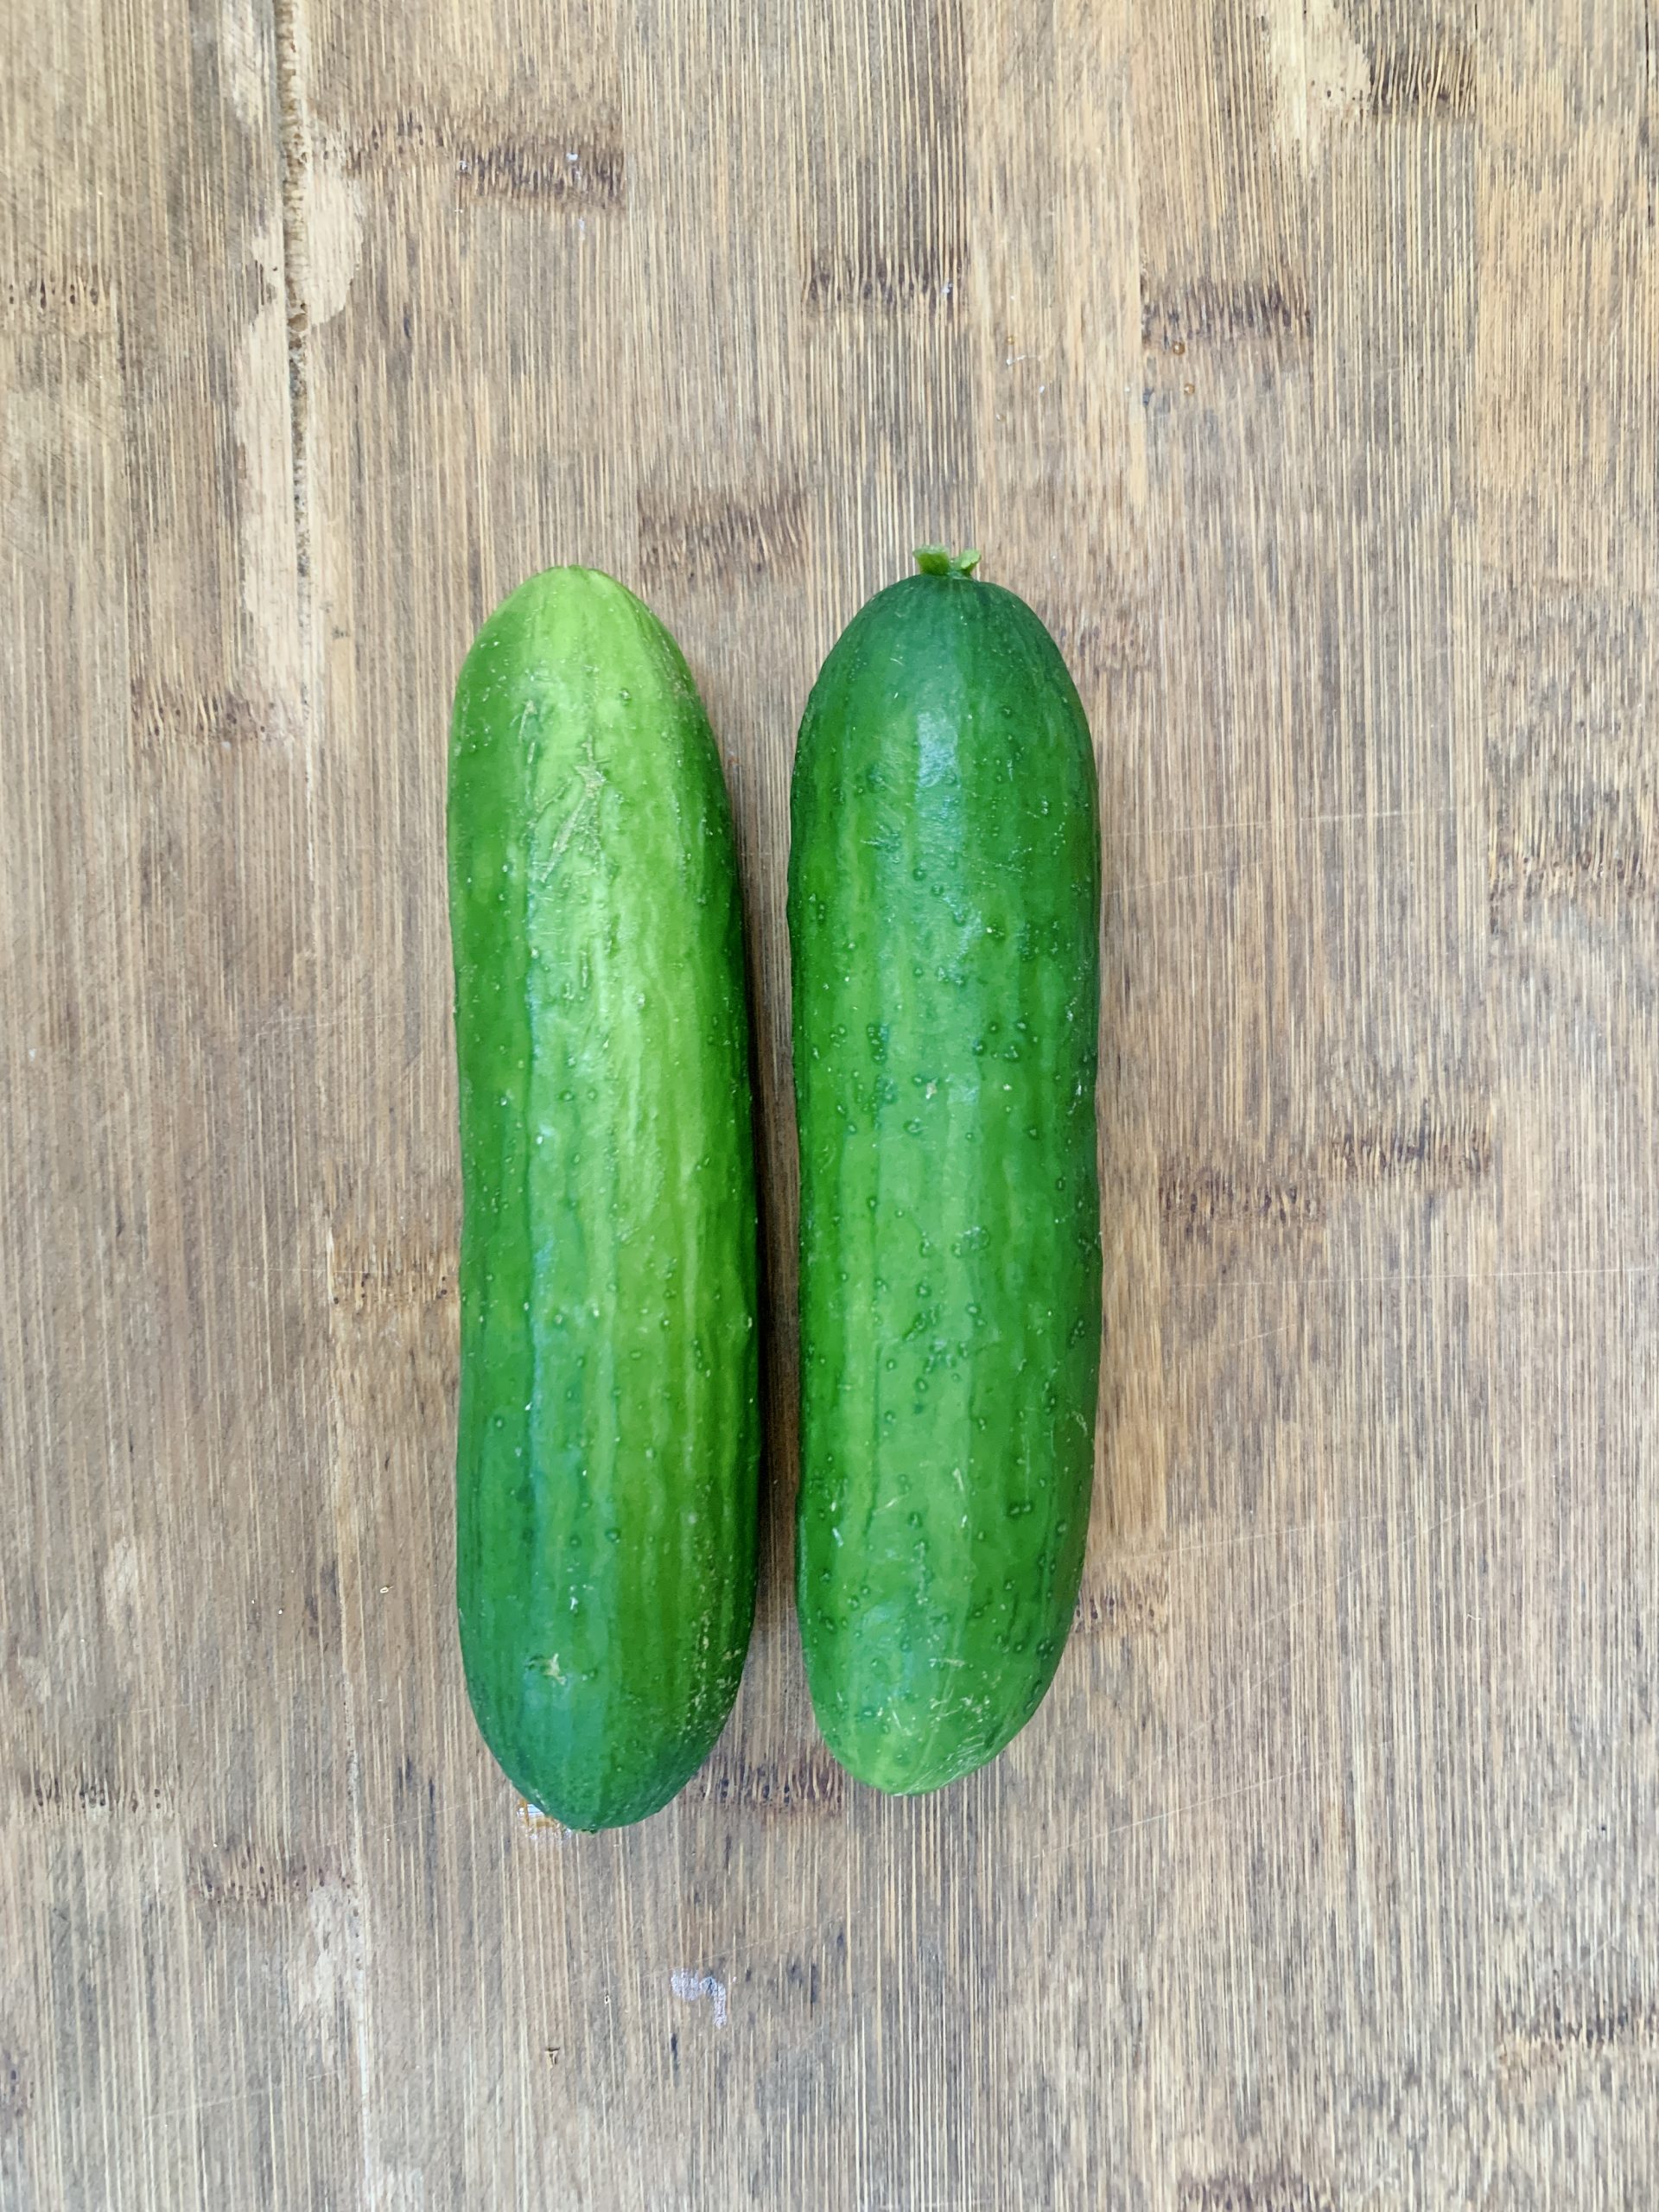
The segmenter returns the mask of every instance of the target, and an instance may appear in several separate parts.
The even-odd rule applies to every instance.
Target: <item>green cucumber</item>
[[[450,750],[448,831],[464,1210],[460,1264],[461,1374],[457,1465],[457,1599],[467,1685],[484,1739],[519,1793],[575,1829],[614,1826],[649,1815],[678,1790],[707,1755],[733,1703],[749,1637],[754,1599],[758,1451],[757,1244],[748,1032],[733,823],[715,744],[685,661],[661,623],[620,584],[591,569],[558,568],[533,577],[504,601],[480,630],[458,678]]]
[[[1101,1274],[1095,1103],[1098,995],[1099,853],[1095,762],[1084,709],[1053,639],[1023,601],[970,575],[977,556],[923,550],[919,573],[880,592],[853,619],[820,671],[800,731],[792,784],[789,906],[801,1186],[802,1437],[797,1563],[799,1616],[812,1703],[829,1747],[852,1775],[892,1792],[925,1791],[970,1771],[999,1751],[1033,1713],[1055,1672],[1077,1600],[1091,1488],[1101,1319]]]

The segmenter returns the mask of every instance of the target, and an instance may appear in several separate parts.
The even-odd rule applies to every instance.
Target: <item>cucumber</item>
[[[467,1686],[483,1738],[518,1791],[575,1829],[637,1821],[666,1803],[705,1758],[735,1697],[754,1603],[758,1454],[757,1237],[747,1016],[733,823],[715,744],[686,664],[662,624],[620,584],[594,570],[567,566],[534,576],[502,603],[477,635],[457,682],[450,751],[448,831],[464,1211],[461,1252],[461,1395],[457,1460],[457,1599]]]
[[[802,724],[792,780],[789,904],[800,1172],[801,1471],[796,1541],[798,1608],[811,1700],[828,1746],[853,1776],[891,1792],[922,1792],[965,1774],[995,1755],[1033,1714],[1053,1676],[1077,1601],[1090,1499],[1100,1334],[1101,1262],[1094,1095],[1098,1010],[1099,855],[1095,762],[1084,713],[1058,648],[1030,607],[971,575],[977,556],[924,549],[918,574],[882,590],[857,613],[823,664]]]

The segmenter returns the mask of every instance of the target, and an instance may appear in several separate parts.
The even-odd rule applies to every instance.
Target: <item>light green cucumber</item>
[[[558,567],[534,577],[505,601],[480,631],[458,680],[450,749],[448,830],[464,1208],[461,1261],[461,1381],[457,1471],[457,1595],[467,1684],[483,1737],[518,1790],[573,1828],[634,1821],[667,1802],[708,1754],[734,1700],[750,1632],[754,1594],[757,1468],[756,1220],[747,1023],[733,824],[715,744],[689,671],[664,626],[621,585],[594,569]]]

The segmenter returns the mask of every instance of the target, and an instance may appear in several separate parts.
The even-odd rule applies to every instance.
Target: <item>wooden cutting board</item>
[[[1659,1056],[1659,27],[1641,1],[1198,0],[638,0],[16,1],[3,35],[0,732],[3,734],[3,1847],[0,1849],[0,2202],[12,2212],[217,2207],[1263,2212],[1649,2206],[1659,2196],[1655,1599],[1659,1574],[1655,1067]],[[576,559],[645,593],[683,643],[720,733],[741,831],[762,1022],[772,1439],[762,1612],[739,1710],[709,1767],[671,1810],[633,1831],[582,1840],[527,1816],[486,1758],[465,1708],[450,1605],[457,1169],[441,837],[448,696],[473,626],[528,571]],[[974,543],[1060,639],[1097,732],[1109,890],[1103,1084],[1107,1344],[1094,1527],[1077,1632],[1039,1718],[993,1768],[930,1800],[886,1802],[841,1777],[812,1730],[787,1592],[794,1360],[783,878],[791,734],[817,663],[855,606],[929,538]]]

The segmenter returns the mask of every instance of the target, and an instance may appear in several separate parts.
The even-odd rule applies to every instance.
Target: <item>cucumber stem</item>
[[[977,549],[968,549],[959,555],[954,555],[944,545],[928,545],[916,549],[914,556],[920,572],[935,575],[968,577],[978,564],[981,556]]]

